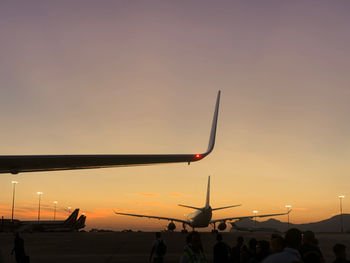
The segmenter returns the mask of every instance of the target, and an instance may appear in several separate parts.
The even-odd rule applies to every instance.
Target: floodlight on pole
[[[41,197],[43,193],[41,192],[37,192],[37,193],[39,197],[38,202],[39,200],[38,205],[38,221],[40,221],[40,211]]]
[[[289,213],[292,206],[290,205],[285,205],[286,209],[287,207],[287,211],[288,225],[288,230],[290,228],[290,224]]]
[[[58,203],[58,201],[54,201],[53,204],[54,202],[54,222],[56,218],[56,207]]]
[[[69,213],[71,213],[71,207],[69,207],[71,206],[67,207]]]
[[[340,210],[341,226],[341,232],[343,232],[343,214],[342,201],[345,197],[344,195],[340,195],[338,196],[340,203]]]
[[[253,211],[254,215],[254,224],[256,228],[256,214],[259,212],[256,210]]]
[[[17,183],[18,185],[18,182],[16,181],[11,181],[11,182],[13,185],[13,190],[12,203],[12,207],[11,218],[12,223],[13,221],[14,215],[14,211],[15,195],[15,188]]]

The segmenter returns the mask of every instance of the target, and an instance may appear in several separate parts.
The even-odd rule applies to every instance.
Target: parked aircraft
[[[51,171],[64,170],[83,169],[102,168],[122,166],[143,165],[147,164],[174,163],[185,162],[189,164],[192,162],[199,161],[211,153],[214,148],[218,115],[220,98],[220,91],[218,91],[215,109],[212,124],[208,147],[206,152],[193,154],[154,154],[142,155],[144,154],[126,155],[16,155],[0,156],[0,173],[9,173],[16,174],[22,172]]]
[[[129,216],[150,218],[153,219],[166,220],[170,221],[167,229],[171,231],[175,230],[176,226],[174,222],[179,222],[183,224],[183,232],[187,232],[186,229],[186,225],[192,227],[193,229],[207,227],[211,224],[213,227],[213,232],[218,232],[216,229],[216,223],[219,223],[218,228],[221,231],[225,230],[227,226],[225,221],[229,221],[238,219],[276,216],[289,214],[287,213],[268,214],[262,215],[254,215],[248,216],[232,217],[217,219],[212,219],[212,211],[223,209],[240,206],[240,204],[236,205],[232,205],[223,207],[213,208],[210,205],[210,177],[209,175],[208,180],[206,199],[205,206],[200,208],[192,206],[184,205],[179,204],[179,206],[189,208],[197,210],[190,214],[189,214],[186,220],[175,218],[144,215],[134,214],[115,212],[116,214]]]
[[[77,220],[79,212],[79,209],[75,209],[66,220],[58,221],[52,221],[54,220],[46,221],[19,221],[19,225],[17,229],[16,230],[20,232],[68,232],[77,231],[85,227],[86,216],[85,215],[81,215],[78,220]]]

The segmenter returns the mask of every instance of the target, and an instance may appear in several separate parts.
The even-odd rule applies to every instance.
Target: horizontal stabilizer
[[[286,215],[290,213],[292,211],[290,210],[287,212],[283,213],[269,214],[257,215],[253,215],[237,217],[231,217],[218,219],[212,220],[211,219],[210,223],[222,222],[236,220],[241,220],[249,218],[257,218],[270,217]]]
[[[232,205],[223,207],[213,208],[212,211],[217,210],[225,209],[235,207],[241,206],[241,204],[236,204],[238,205]]]
[[[201,208],[195,207],[186,205],[178,204],[178,206],[192,209],[199,210],[204,210]]]

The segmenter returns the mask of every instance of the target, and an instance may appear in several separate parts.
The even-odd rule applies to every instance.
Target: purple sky
[[[218,216],[245,215],[256,209],[262,212],[280,212],[288,202],[294,207],[293,218],[299,222],[325,218],[338,212],[337,194],[349,195],[350,125],[348,120],[350,115],[350,29],[350,1],[316,1],[56,1],[3,1],[0,5],[0,90],[1,154],[130,153],[184,153],[205,151],[217,90],[223,90],[216,147],[212,155],[201,162],[191,165],[170,165],[85,171],[21,174],[15,177],[20,181],[17,204],[35,209],[37,191],[44,191],[43,200],[49,204],[55,199],[65,206],[79,207],[92,215],[102,215],[98,222],[91,219],[89,225],[127,226],[127,220],[111,214],[112,209],[123,209],[128,211],[181,217],[189,211],[175,206],[178,202],[196,205],[203,204],[207,174],[213,174],[213,206],[241,202],[242,208],[218,212]],[[5,208],[11,204],[11,181],[14,176],[0,175],[0,205]],[[147,221],[141,223],[150,226],[159,223]],[[4,217],[9,217],[8,210],[3,210]],[[344,199],[345,212],[349,208]]]

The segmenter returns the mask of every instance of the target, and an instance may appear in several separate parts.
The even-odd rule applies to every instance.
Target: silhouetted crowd
[[[251,238],[246,243],[242,236],[238,237],[235,245],[231,247],[223,241],[223,237],[220,233],[216,235],[217,242],[213,248],[213,262],[216,263],[303,263],[324,263],[325,261],[321,250],[318,245],[318,241],[312,231],[307,231],[303,233],[295,228],[287,230],[283,238],[280,234],[272,234],[270,240],[258,240]],[[186,242],[180,263],[207,263],[208,261],[203,249],[200,234],[194,231],[186,236]],[[156,233],[156,240],[153,245],[150,258],[150,262],[159,263],[163,263],[166,252],[166,246],[165,242],[161,237],[160,233]],[[350,263],[346,258],[346,247],[342,244],[336,244],[333,248],[335,258],[333,263]]]

